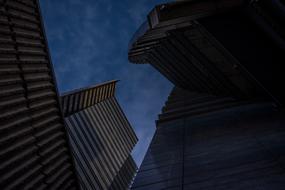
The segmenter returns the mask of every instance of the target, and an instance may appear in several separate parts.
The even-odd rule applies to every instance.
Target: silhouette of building
[[[72,153],[75,160],[76,168],[80,183],[81,189],[106,189],[123,190],[128,189],[136,172],[137,168],[130,154],[138,139],[135,134],[120,107],[114,95],[115,91],[115,86],[117,81],[111,81],[95,86],[77,90],[64,94],[61,98],[62,106],[71,146]]]
[[[0,111],[0,189],[77,189],[77,181],[71,155],[69,151],[67,137],[65,131],[63,118],[60,109],[54,75],[48,49],[40,12],[38,1],[32,0],[19,1],[1,0],[0,5]]]
[[[136,165],[129,153],[137,141],[137,138],[123,113],[114,96],[115,85],[114,81],[94,87],[74,91],[62,97],[63,110],[62,112],[57,89],[40,11],[38,0],[0,0],[0,189],[6,190],[33,189],[58,189],[62,190],[83,189],[127,189],[136,171]]]
[[[280,1],[205,0],[199,1],[185,1],[169,3],[156,6],[149,14],[146,21],[141,26],[131,40],[128,54],[130,62],[140,64],[149,63],[175,85],[166,102],[156,123],[157,128],[152,141],[132,186],[134,190],[157,189],[192,189],[283,189],[285,185],[285,142],[284,113],[282,109],[284,102],[284,91],[281,86],[284,77],[282,68],[285,47],[284,38],[284,3]]]

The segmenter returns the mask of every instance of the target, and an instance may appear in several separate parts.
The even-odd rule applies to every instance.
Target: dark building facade
[[[114,96],[116,80],[90,88],[77,90],[64,95],[60,100],[58,94],[42,20],[38,0],[0,0],[0,189],[7,190],[35,189],[39,190],[44,189],[52,190],[93,189],[99,190],[110,189],[128,189],[137,168],[130,154],[131,150],[137,142],[137,138]]]
[[[63,95],[61,98],[62,106],[71,146],[72,153],[74,158],[81,189],[105,189],[124,190],[128,189],[136,172],[137,168],[135,162],[130,154],[137,141],[137,137],[121,109],[115,97],[115,86],[117,81],[110,81],[99,85],[74,91]]]
[[[149,63],[175,85],[166,102],[156,123],[157,127],[155,134],[133,184],[132,189],[140,190],[157,189],[177,190],[182,189],[285,189],[285,160],[284,95],[284,91],[281,86],[284,79],[282,64],[284,60],[284,19],[285,7],[283,1],[202,0],[175,2],[156,6],[149,14],[146,21],[138,30],[130,42],[129,51],[129,60],[134,63]]]
[[[5,190],[12,189],[77,189],[77,180],[72,159],[68,146],[67,137],[64,126],[64,122],[60,108],[56,86],[44,32],[38,1],[34,0],[1,0],[0,3],[0,188]]]

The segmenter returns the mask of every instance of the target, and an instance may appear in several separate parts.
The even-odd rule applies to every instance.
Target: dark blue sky
[[[147,14],[155,5],[167,1],[158,0],[59,0],[41,0],[41,7],[52,60],[57,78],[58,87],[61,93],[77,88],[100,83],[101,82],[114,79],[119,79],[120,81],[117,86],[116,96],[126,115],[136,132],[139,142],[132,154],[139,165],[140,164],[155,130],[155,121],[172,87],[172,86],[165,78],[149,65],[137,65],[129,63],[127,59],[127,55],[128,43],[134,33],[139,26],[145,19]]]

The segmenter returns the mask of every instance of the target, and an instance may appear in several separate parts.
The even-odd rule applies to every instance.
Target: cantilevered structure
[[[74,159],[81,189],[101,189],[124,190],[128,189],[136,172],[137,167],[130,153],[137,141],[137,137],[121,109],[115,97],[115,86],[117,81],[111,81],[102,84],[69,92],[65,94],[61,97],[61,101],[72,152]]]
[[[145,157],[132,186],[134,190],[179,189],[283,189],[285,185],[285,135],[283,106],[285,94],[281,86],[284,79],[282,67],[284,60],[285,45],[284,36],[285,4],[281,1],[203,0],[190,0],[159,5],[148,14],[147,21],[142,24],[132,39],[129,46],[129,61],[138,64],[149,63],[175,85],[157,121],[157,128],[155,134]]]

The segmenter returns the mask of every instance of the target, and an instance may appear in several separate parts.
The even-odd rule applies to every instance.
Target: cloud
[[[127,11],[128,12],[131,19],[132,19],[136,26],[139,26],[145,19],[146,21],[146,17],[149,10],[149,7],[147,5],[147,1],[145,0],[143,1],[134,1]]]
[[[155,130],[155,121],[172,87],[172,85],[159,73],[149,65],[136,65],[129,63],[127,59],[128,43],[137,27],[145,20],[146,16],[153,6],[162,1],[148,0],[124,0],[120,1],[112,0],[87,0],[83,1],[77,0],[50,0],[41,2],[48,41],[50,46],[52,60],[54,65],[59,88],[60,92],[62,92],[94,84],[113,79],[118,79],[122,80],[118,83],[116,96],[128,119],[139,137],[139,141],[133,153],[136,162],[140,164]]]

